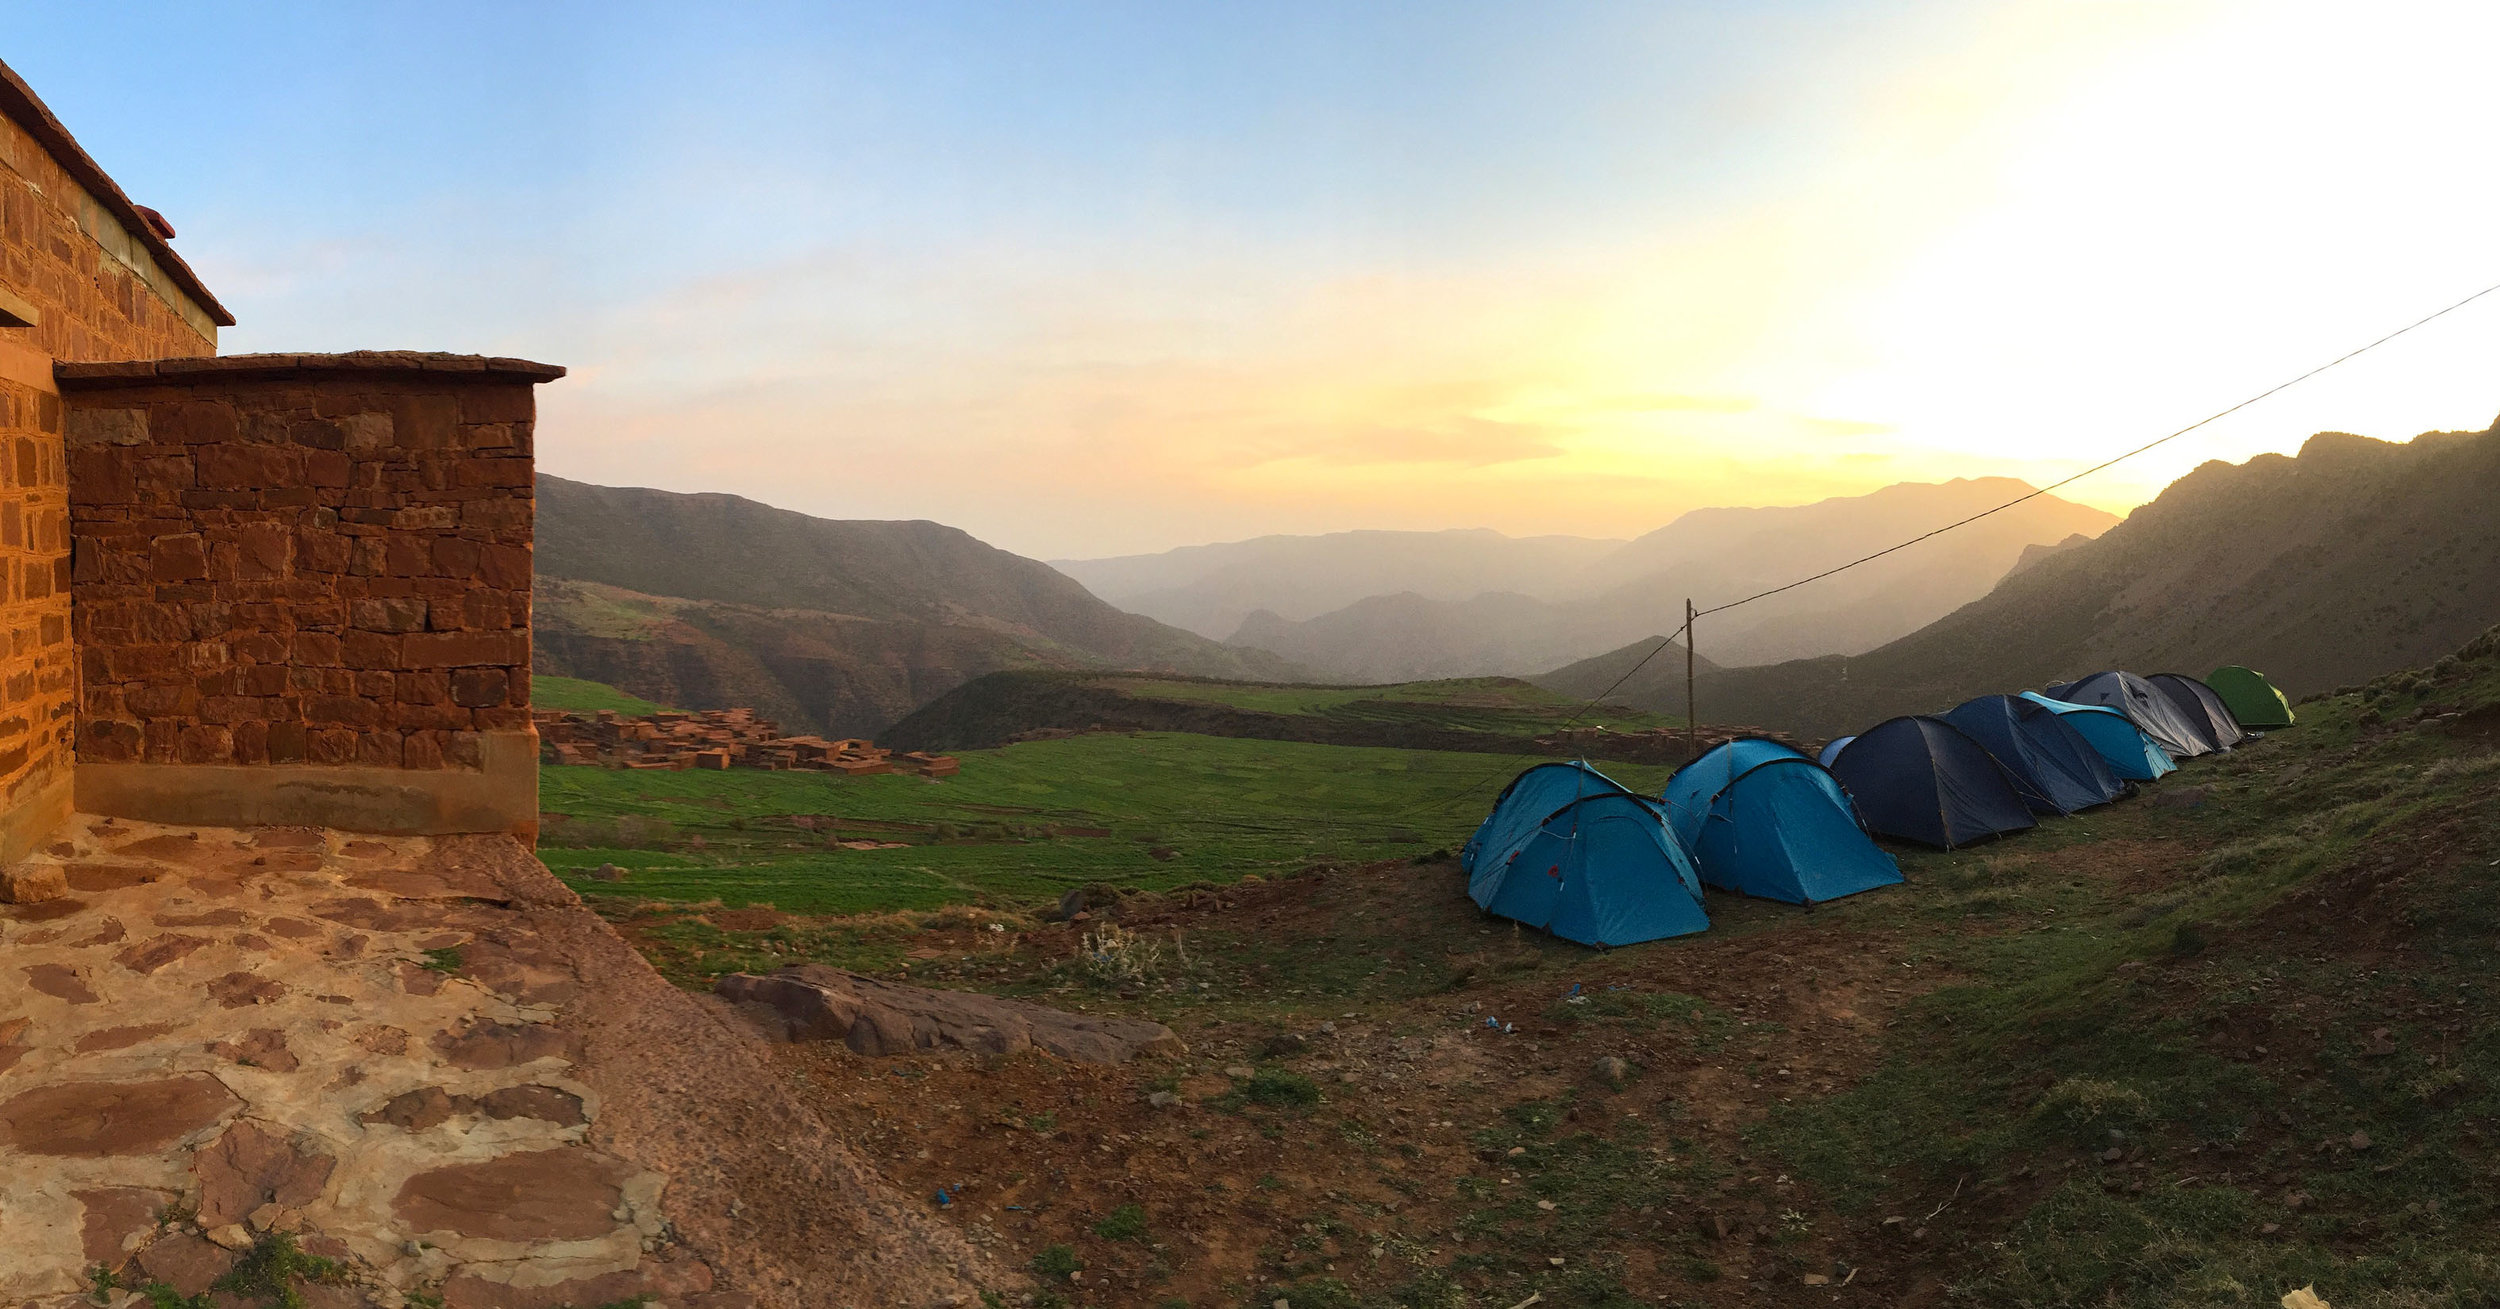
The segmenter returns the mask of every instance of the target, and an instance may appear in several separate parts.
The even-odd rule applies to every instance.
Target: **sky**
[[[573,370],[541,391],[540,469],[589,482],[736,493],[826,517],[935,519],[1036,558],[1094,557],[1281,532],[1488,527],[1515,534],[1638,535],[1695,506],[1797,504],[1901,481],[2004,475],[2046,484],[2210,414],[2500,280],[2500,104],[2488,92],[2500,5],[2212,0],[1887,0],[1883,3],[819,3],[10,3],[5,58],[136,200],[169,216],[181,251],[239,319],[223,350],[446,349],[532,357]],[[2122,513],[2200,462],[2285,450],[2323,429],[2389,438],[2489,426],[2500,409],[2500,294],[2350,364],[2061,493]]]

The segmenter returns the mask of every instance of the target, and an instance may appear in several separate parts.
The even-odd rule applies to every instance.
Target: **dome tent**
[[[2218,749],[2231,749],[2247,737],[2220,697],[2204,681],[2182,674],[2157,672],[2146,679],[2178,705],[2183,716],[2207,729],[2207,736]]]
[[[1851,736],[1843,736],[1826,743],[1815,756],[1817,763],[1828,768],[1833,760],[1855,737]]]
[[[2246,729],[2262,731],[2290,727],[2296,718],[2285,695],[2260,673],[2246,667],[2230,665],[2216,669],[2204,680],[2221,700],[2239,725]]]
[[[1862,732],[1834,758],[1832,773],[1848,791],[1870,831],[1947,849],[2035,826],[2037,821],[2008,770],[1968,733],[1939,717],[1920,715],[1894,718]]]
[[[1485,910],[1592,946],[1615,946],[1707,930],[1700,883],[1691,858],[1667,828],[1660,803],[1625,788],[1583,762],[1536,764],[1512,780],[1460,855],[1472,898]]]
[[[2101,705],[2119,711],[2174,759],[2186,759],[2213,752],[2209,734],[2181,712],[2169,696],[2139,676],[2121,671],[2104,671],[2073,682],[2046,688],[2047,697],[2076,704]]]
[[[2056,699],[2033,692],[2023,692],[2019,698],[2037,704],[2057,713],[2061,720],[2078,731],[2118,778],[2131,781],[2153,781],[2177,769],[2169,754],[2122,712],[2106,706],[2077,704]]]
[[[1787,745],[1749,736],[1718,745],[1676,771],[1663,792],[1670,827],[1692,852],[1705,884],[1743,894],[1801,904],[1812,904],[1903,881],[1895,861],[1866,836],[1844,791],[1828,771]]]
[[[2066,814],[2115,800],[2125,793],[2126,786],[2082,734],[2047,706],[2018,697],[2000,695],[1976,697],[1941,716],[1976,740],[2015,778],[2021,796],[2036,814]]]

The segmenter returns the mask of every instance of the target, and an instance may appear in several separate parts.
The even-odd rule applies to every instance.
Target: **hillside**
[[[818,519],[731,496],[592,486],[543,475],[538,479],[536,658],[543,672],[604,682],[644,698],[694,709],[750,705],[798,730],[867,735],[968,679],[1005,668],[1130,669],[1234,677],[1291,676],[1294,667],[1264,652],[1236,650],[1112,607],[1045,565],[987,545],[956,529],[928,522],[853,522]]]
[[[1527,680],[1544,689],[1584,701],[1600,696],[1617,705],[1677,705],[1680,713],[1688,667],[1684,647],[1673,639],[1652,635],[1605,653],[1546,672]],[[1696,678],[1720,671],[1720,666],[1707,659],[1695,657],[1690,667]]]
[[[1084,560],[1055,560],[1052,564],[1113,605],[1219,640],[1232,635],[1250,615],[1263,609],[1289,620],[1308,619],[1370,597],[1410,592],[1441,600],[1462,600],[1492,590],[1542,595],[1624,544],[1621,540],[1558,536],[1514,538],[1486,528],[1443,531],[1354,531],[1312,536],[1271,535],[1244,541],[1180,548],[1156,554]]]
[[[1533,672],[1597,655],[1678,622],[1687,597],[1705,607],[1756,592],[2002,503],[2031,488],[2013,479],[1991,478],[1896,486],[1802,506],[1699,509],[1592,562],[1573,576],[1550,576],[1539,593],[1483,592],[1459,601],[1417,593],[1374,597],[1299,622],[1279,613],[1252,614],[1230,638],[1231,645],[1268,650],[1326,675],[1362,680]],[[2037,547],[2098,534],[2116,520],[2105,512],[2046,495],[1956,532],[1901,551],[1816,589],[1776,597],[1715,623],[1701,652],[1728,666],[1867,649],[1907,634],[1985,593]]]
[[[1537,742],[1572,723],[1583,702],[1513,678],[1481,678],[1356,687],[1165,678],[1089,673],[1005,672],[979,678],[930,703],[890,728],[883,740],[899,749],[960,750],[989,748],[1036,736],[1103,730],[1192,733],[1201,736],[1440,751],[1539,753]],[[1594,757],[1650,759],[1682,743],[1627,735],[1678,725],[1681,719],[1620,708],[1602,716],[1607,732],[1574,732],[1571,749]]]
[[[2294,697],[2321,691],[2436,658],[2500,618],[2500,460],[2500,431],[2431,434],[2400,444],[2332,432],[2311,438],[2296,457],[2263,455],[2242,464],[2207,463],[2097,539],[2041,556],[1983,597],[1915,633],[1865,654],[1723,671],[1701,685],[1703,720],[1759,722],[1811,736],[1847,731],[1893,714],[1949,706],[1973,694],[2032,687],[2106,667],[2204,672],[2223,662],[2258,667]],[[1643,696],[1633,702],[1681,709],[1681,693]],[[1700,648],[1713,649],[1715,618],[1700,627]]]

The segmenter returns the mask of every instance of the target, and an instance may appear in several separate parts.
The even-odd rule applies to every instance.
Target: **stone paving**
[[[685,1309],[848,1303],[965,1304],[989,1278],[952,1234],[907,1211],[802,1109],[783,1103],[737,1026],[663,983],[509,838],[375,838],[311,829],[170,828],[80,816],[34,863],[60,866],[67,894],[42,903],[0,907],[0,1305],[141,1304],[133,1292],[92,1299],[93,1269],[115,1269],[124,1288],[160,1281],[186,1297],[208,1291],[243,1252],[281,1232],[344,1269],[337,1283],[302,1287],[307,1305],[596,1306],[641,1295]],[[768,1223],[737,1221],[744,1200],[805,1193]]]

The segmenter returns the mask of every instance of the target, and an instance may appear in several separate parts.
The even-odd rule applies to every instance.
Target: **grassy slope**
[[[1371,722],[1459,728],[1527,739],[1549,732],[1578,717],[1583,725],[1600,722],[1622,731],[1681,726],[1681,718],[1618,705],[1583,713],[1586,698],[1556,693],[1518,679],[1484,677],[1354,687],[1230,682],[1195,679],[1116,678],[1105,682],[1139,698],[1214,703],[1268,713],[1320,716]]]
[[[2479,658],[2379,682],[2370,693],[2305,706],[2302,726],[2184,775],[2206,791],[2196,807],[2122,806],[1989,852],[1911,861],[1945,963],[1968,980],[1927,997],[1897,1028],[1882,1070],[1851,1091],[1779,1110],[1756,1136],[1858,1222],[1919,1213],[1959,1190],[1964,1215],[1935,1225],[1957,1246],[1932,1288],[1952,1301],[2012,1306],[2259,1305],[2312,1280],[2337,1305],[2488,1306],[2500,1292],[2500,1037],[2488,1025],[2500,877],[2500,649],[2486,636]],[[2481,708],[2481,729],[2385,729],[2427,706]]]
[[[542,808],[553,816],[540,855],[581,889],[826,913],[1039,901],[1092,882],[1151,889],[1297,870],[1310,864],[1406,857],[1463,840],[1502,781],[1536,759],[1479,754],[1356,748],[1152,733],[1090,735],[968,753],[960,776],[937,783],[906,776],[843,778],[811,773],[621,771],[569,766],[542,770]],[[1608,766],[1627,786],[1663,785],[1666,768]],[[607,861],[633,870],[622,889],[579,878]],[[907,842],[907,849],[828,849],[836,839]],[[791,821],[822,815],[840,824]]]
[[[602,683],[580,679],[540,675],[531,678],[531,700],[534,708],[583,713],[611,710],[628,715],[643,715],[663,711],[669,707],[630,695]]]

